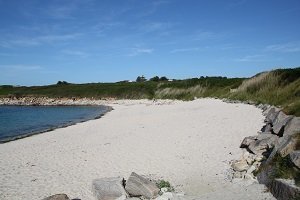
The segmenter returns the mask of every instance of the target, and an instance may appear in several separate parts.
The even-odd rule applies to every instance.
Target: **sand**
[[[229,162],[240,157],[243,151],[238,147],[244,137],[256,134],[263,124],[262,112],[253,106],[242,104],[230,104],[214,99],[200,99],[186,102],[178,101],[160,101],[156,102],[144,100],[127,100],[111,102],[110,105],[115,109],[101,118],[82,123],[0,145],[0,200],[40,199],[58,193],[66,193],[72,198],[78,198],[84,200],[94,199],[91,189],[92,180],[97,178],[121,176],[127,178],[132,171],[158,179],[168,180],[179,191],[183,191],[190,196],[195,196],[199,199],[248,199],[274,199],[269,193],[263,192],[264,186],[257,184],[248,186],[247,182],[231,183],[227,178],[227,174],[230,167]]]

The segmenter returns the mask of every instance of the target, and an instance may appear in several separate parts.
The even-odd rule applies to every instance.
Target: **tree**
[[[70,84],[66,81],[59,81],[58,80],[57,85],[67,85]]]
[[[168,78],[164,76],[160,78],[160,81],[168,81]]]
[[[138,76],[136,80],[136,82],[144,82],[148,80],[142,75],[143,76]]]
[[[153,78],[150,78],[150,81],[158,82],[160,79],[158,76],[154,76]]]

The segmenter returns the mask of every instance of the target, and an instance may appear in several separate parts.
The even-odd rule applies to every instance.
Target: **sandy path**
[[[221,190],[233,188],[231,183],[224,179],[229,160],[240,158],[241,151],[238,147],[244,136],[255,135],[263,124],[263,117],[260,110],[253,106],[240,104],[228,104],[219,100],[209,99],[201,99],[189,102],[174,101],[171,105],[153,105],[149,102],[141,104],[136,101],[125,101],[121,104],[113,104],[114,110],[98,120],[94,120],[16,141],[0,144],[0,199],[41,199],[52,194],[61,193],[66,193],[72,198],[79,198],[83,200],[94,199],[90,189],[92,180],[96,178],[120,176],[127,178],[132,171],[168,180],[174,185],[188,194],[205,197],[209,193],[217,193]]]

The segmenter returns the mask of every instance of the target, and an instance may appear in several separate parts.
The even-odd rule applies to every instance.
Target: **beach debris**
[[[112,178],[102,178],[93,180],[92,187],[92,189],[93,193],[97,200],[117,200],[115,199],[121,200],[125,200],[128,196],[128,195],[123,186],[123,179],[119,177],[116,177]]]
[[[56,194],[51,196],[50,196],[43,199],[41,200],[70,200],[68,196],[65,194]]]
[[[128,193],[132,196],[142,196],[149,199],[155,198],[158,194],[160,190],[156,185],[156,184],[145,178],[139,175],[134,172],[132,172],[128,180],[127,180],[125,188]]]

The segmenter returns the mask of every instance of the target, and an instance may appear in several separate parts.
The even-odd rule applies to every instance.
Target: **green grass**
[[[173,188],[169,182],[164,180],[160,180],[157,184],[157,187],[160,188],[158,189],[167,188],[168,192],[173,192],[174,190],[174,186]]]
[[[271,164],[274,168],[274,170],[270,177],[272,179],[278,178],[287,179],[294,179],[297,186],[300,186],[300,170],[295,167],[289,157],[290,156],[282,157],[277,154],[274,158]]]
[[[232,99],[245,100],[250,100],[254,101],[258,103],[267,103],[269,104],[283,107],[286,113],[295,115],[300,116],[300,68],[296,68],[294,69],[280,69],[269,72],[261,73],[254,77],[250,79],[246,80],[239,86],[235,92],[231,93],[228,97]]]
[[[45,86],[23,87],[14,87],[7,85],[0,86],[0,97],[20,97],[24,96],[55,97],[79,98],[83,97],[99,99],[107,98],[126,99],[139,99],[143,98],[152,99],[172,99],[191,100],[195,98],[206,97],[228,98],[234,100],[248,101],[250,100],[257,103],[264,103],[282,107],[287,114],[300,116],[300,67],[292,69],[280,69],[268,72],[260,73],[249,79],[243,78],[209,77],[204,77],[181,80],[175,80],[171,82],[165,81],[128,82],[108,83],[69,84],[58,84]]]

